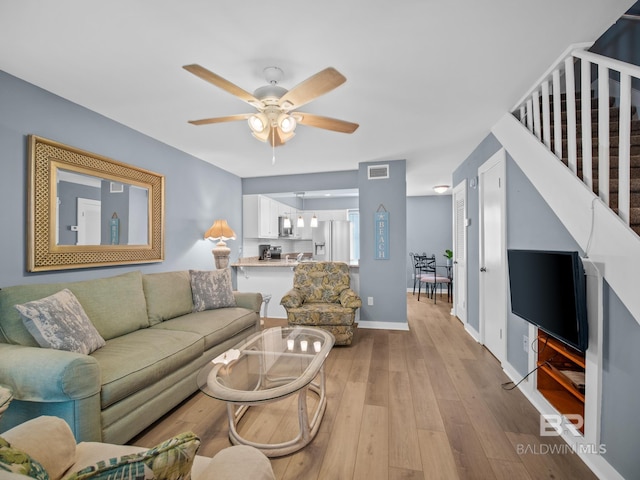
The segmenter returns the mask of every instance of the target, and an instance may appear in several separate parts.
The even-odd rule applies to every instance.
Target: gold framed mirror
[[[29,145],[27,270],[31,272],[157,262],[164,261],[164,176],[34,135],[29,135]]]

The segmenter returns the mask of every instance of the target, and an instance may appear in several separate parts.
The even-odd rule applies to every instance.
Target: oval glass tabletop
[[[198,374],[197,381],[199,388],[206,394],[217,399],[240,404],[258,403],[268,401],[294,393],[309,384],[318,374],[335,341],[331,333],[319,328],[311,327],[275,327],[260,331],[249,337],[238,345],[220,355],[206,365]]]

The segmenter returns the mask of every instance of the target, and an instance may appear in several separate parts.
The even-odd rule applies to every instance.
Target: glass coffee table
[[[229,422],[229,438],[233,444],[252,445],[270,457],[282,456],[297,451],[309,443],[316,435],[326,407],[324,362],[336,340],[330,332],[315,327],[274,327],[256,333],[207,364],[199,373],[197,379],[199,388],[207,395],[226,402]],[[280,400],[298,393],[298,417],[299,431],[295,438],[282,443],[270,444],[253,442],[241,436],[237,430],[238,423],[249,407]],[[307,407],[307,394],[309,390],[318,396],[318,404],[310,416]]]

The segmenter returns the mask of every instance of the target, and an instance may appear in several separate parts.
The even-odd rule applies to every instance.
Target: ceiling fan
[[[297,124],[305,125],[343,133],[353,133],[359,126],[359,124],[308,113],[294,111],[318,97],[331,91],[345,82],[346,78],[335,69],[331,67],[322,70],[291,89],[287,90],[278,84],[284,74],[279,67],[268,67],[263,70],[268,84],[259,88],[252,94],[214,73],[197,64],[182,66],[189,72],[237,97],[257,109],[257,113],[240,114],[189,121],[192,125],[202,125],[243,120],[247,120],[254,137],[275,147],[282,145],[294,136]]]

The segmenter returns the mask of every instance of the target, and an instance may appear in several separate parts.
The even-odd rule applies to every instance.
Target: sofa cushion
[[[208,271],[202,271],[190,270],[191,286],[194,307],[192,311],[197,312],[213,309],[236,306],[236,301],[233,293],[230,269]]]
[[[73,434],[68,424],[59,417],[49,416],[40,416],[25,422],[1,434],[12,446],[20,449],[39,461],[48,474],[51,480],[57,480],[74,464],[76,457],[76,442]]]
[[[106,340],[149,326],[141,272],[137,271],[113,277],[67,283],[35,284],[7,287],[0,290],[0,333],[6,343],[30,346],[39,346],[23,324],[21,317],[14,305],[21,304],[46,297],[67,288],[75,295],[101,336]]]
[[[288,321],[290,325],[308,325],[312,326],[325,325],[353,325],[355,318],[355,310],[351,308],[342,307],[339,303],[313,303],[305,304],[296,308],[290,308],[287,310],[288,316]]]
[[[103,409],[144,388],[201,356],[204,350],[204,341],[201,335],[190,332],[156,329],[149,328],[136,331],[124,336],[118,337],[107,341],[105,346],[91,354],[99,363],[102,376],[101,407]]]
[[[200,439],[192,432],[185,432],[170,439],[145,452],[133,453],[119,457],[101,460],[67,477],[68,480],[90,480],[133,479],[141,478],[152,480],[178,480],[190,478],[190,473],[195,456],[200,444]]]
[[[40,463],[25,452],[13,446],[5,439],[0,436],[0,472],[5,472],[18,474],[39,480],[49,480],[49,475]]]
[[[172,319],[156,325],[151,329],[174,330],[192,332],[204,337],[204,349],[207,350],[219,344],[240,332],[249,328],[256,326],[256,314],[254,311],[238,307],[230,307],[193,313]]]
[[[84,354],[88,354],[105,345],[105,341],[100,335],[87,316],[84,310],[73,293],[67,289],[63,290],[42,299],[15,306],[22,316],[24,325],[41,347],[70,351]]]
[[[193,309],[190,275],[188,271],[171,272],[150,274],[145,274],[142,278],[147,307],[147,312],[150,325],[154,325],[166,320],[190,313]]]

